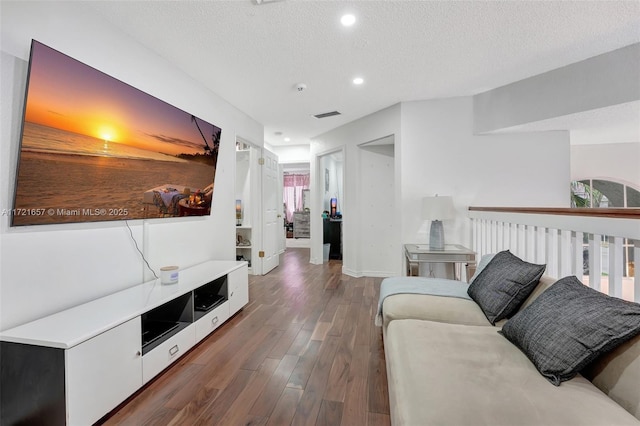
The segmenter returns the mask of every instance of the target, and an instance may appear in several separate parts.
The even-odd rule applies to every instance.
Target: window
[[[640,207],[640,191],[637,190],[625,184],[601,179],[586,179],[571,182],[571,207],[576,208],[615,208]],[[623,243],[624,270],[623,272],[625,277],[634,277],[634,247],[633,242],[625,239]],[[583,260],[584,274],[589,275],[588,246],[588,235],[584,235],[584,239]],[[602,241],[603,248],[602,271],[605,276],[608,272],[608,242],[605,240]]]
[[[310,174],[293,174],[285,173],[284,180],[283,200],[285,207],[286,221],[290,224],[293,220],[293,213],[296,211],[301,211],[304,209],[303,202],[303,191],[309,188]]]

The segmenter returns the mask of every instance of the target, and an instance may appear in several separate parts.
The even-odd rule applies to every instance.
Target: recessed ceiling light
[[[291,139],[289,137],[285,137],[284,140],[285,142],[289,142]]]
[[[346,14],[341,17],[341,22],[343,26],[347,27],[351,26],[355,23],[356,19],[354,15],[350,14]]]
[[[359,77],[357,77],[353,79],[353,84],[358,85],[360,85],[364,83],[364,82],[363,78]]]

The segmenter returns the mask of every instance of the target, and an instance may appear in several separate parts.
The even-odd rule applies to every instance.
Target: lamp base
[[[444,233],[442,221],[436,220],[431,221],[430,233],[430,237],[429,246],[431,250],[444,250]]]

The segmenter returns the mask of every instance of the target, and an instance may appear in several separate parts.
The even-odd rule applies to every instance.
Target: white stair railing
[[[469,207],[469,216],[472,222],[472,246],[479,256],[508,249],[514,254],[529,262],[547,264],[546,274],[558,278],[574,274],[586,284],[595,289],[619,298],[640,302],[640,213],[640,209],[586,209]]]

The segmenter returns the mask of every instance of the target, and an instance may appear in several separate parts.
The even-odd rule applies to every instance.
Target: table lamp
[[[433,197],[424,197],[422,201],[422,215],[425,220],[431,220],[430,235],[429,246],[431,250],[444,250],[444,233],[442,220],[454,219],[454,209],[452,197],[448,196],[439,196],[437,195]]]

